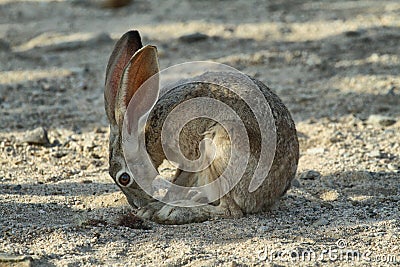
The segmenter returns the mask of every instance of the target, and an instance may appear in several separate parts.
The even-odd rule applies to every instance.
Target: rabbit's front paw
[[[137,211],[137,216],[143,219],[147,219],[150,220],[152,219],[154,214],[162,209],[165,204],[160,202],[152,202],[141,208]]]
[[[185,207],[165,205],[158,212],[154,213],[153,218],[154,221],[159,223],[166,224],[182,224],[198,222],[203,222],[210,219],[210,213],[200,207]]]

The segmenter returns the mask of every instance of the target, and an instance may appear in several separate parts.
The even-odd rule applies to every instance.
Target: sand
[[[400,263],[399,201],[400,179],[400,3],[396,1],[193,1],[154,1],[136,0],[121,9],[102,9],[92,2],[78,1],[18,1],[0,0],[0,254],[0,266],[294,266],[382,266]],[[292,113],[298,129],[301,156],[297,176],[292,188],[271,211],[238,219],[224,219],[179,226],[168,226],[136,220],[134,212],[108,174],[108,128],[103,105],[103,88],[105,67],[115,41],[128,29],[139,29],[145,42],[159,47],[161,68],[196,60],[209,60],[227,64],[255,77],[269,85],[282,99]],[[47,129],[48,140],[39,134],[45,134],[41,128]]]

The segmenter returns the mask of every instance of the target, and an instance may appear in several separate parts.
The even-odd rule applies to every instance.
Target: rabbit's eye
[[[130,175],[127,173],[125,172],[121,174],[118,179],[119,184],[123,186],[127,186],[130,183],[131,179]]]

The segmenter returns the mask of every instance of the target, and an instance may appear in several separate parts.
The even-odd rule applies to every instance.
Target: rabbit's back
[[[199,76],[199,79],[195,77],[191,79],[182,81],[177,85],[173,85],[169,88],[167,93],[160,98],[151,112],[146,127],[146,145],[156,165],[159,165],[165,157],[160,155],[164,155],[161,145],[161,131],[167,117],[171,111],[187,100],[203,97],[214,99],[222,102],[235,111],[240,118],[245,124],[249,137],[255,141],[250,144],[252,152],[256,152],[260,144],[257,137],[261,134],[256,119],[249,106],[236,94],[231,90],[227,88],[235,87],[240,88],[240,77],[233,73],[221,73],[209,72]],[[180,147],[183,153],[188,159],[193,160],[199,157],[200,153],[198,147],[198,143],[204,138],[202,134],[216,124],[213,120],[203,117],[192,120],[183,127],[180,137]],[[212,106],[213,102],[200,106],[196,105],[196,110],[192,109],[190,111],[193,115],[205,113],[211,109],[220,113],[219,117],[224,117],[223,111],[217,110]],[[207,83],[197,81],[205,79],[210,82]]]
[[[159,166],[166,157],[162,147],[161,134],[164,122],[171,111],[185,101],[201,97],[211,98],[222,102],[234,110],[244,124],[247,132],[249,142],[250,156],[245,173],[240,181],[230,194],[243,211],[247,213],[256,212],[270,205],[287,190],[296,172],[299,153],[298,143],[295,126],[288,110],[279,98],[269,88],[259,81],[234,73],[227,73],[209,72],[192,79],[186,80],[179,84],[171,87],[169,91],[160,98],[151,112],[146,127],[146,147],[155,166]],[[261,131],[270,133],[269,129],[261,129],[251,108],[241,96],[235,93],[246,94],[249,89],[249,82],[255,84],[265,98],[258,101],[267,101],[271,110],[275,124],[276,134],[276,150],[270,172],[260,187],[254,193],[249,193],[248,188],[259,159],[261,142]],[[194,160],[200,156],[199,143],[204,137],[202,134],[218,124],[210,118],[201,117],[192,120],[183,127],[179,137],[180,150],[187,159]],[[213,102],[200,106],[196,106],[196,110],[191,110],[192,114],[204,114],[208,110],[213,109]],[[219,113],[219,118],[224,119],[224,110],[214,110]],[[207,80],[207,83],[198,81]],[[227,153],[226,157],[231,156]],[[257,100],[252,102],[257,103]]]

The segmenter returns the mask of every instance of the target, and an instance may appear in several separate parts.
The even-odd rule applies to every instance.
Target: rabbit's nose
[[[126,172],[122,173],[118,178],[118,181],[120,185],[125,186],[126,186],[130,183],[131,179],[130,175],[127,173]]]

